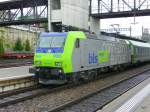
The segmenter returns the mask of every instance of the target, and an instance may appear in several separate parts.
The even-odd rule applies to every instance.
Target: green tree
[[[15,43],[14,50],[15,51],[22,51],[23,50],[23,46],[20,38],[18,38]]]
[[[48,23],[43,23],[42,26],[44,27],[45,31],[48,31]]]
[[[30,51],[31,49],[29,40],[28,38],[25,42],[25,51]]]
[[[4,44],[4,31],[2,30],[0,30],[0,56],[2,56],[3,55],[5,51]]]
[[[4,53],[4,42],[2,38],[0,38],[0,55],[1,57]]]

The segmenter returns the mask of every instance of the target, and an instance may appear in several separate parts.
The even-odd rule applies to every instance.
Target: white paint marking
[[[135,110],[137,107],[144,99],[145,98],[149,95],[150,95],[150,84],[149,84],[139,92],[126,102],[119,108],[114,112],[131,112],[135,111]]]

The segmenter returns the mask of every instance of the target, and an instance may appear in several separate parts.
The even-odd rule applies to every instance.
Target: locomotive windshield
[[[40,48],[63,48],[65,44],[66,36],[56,36],[52,37],[40,37],[38,43],[37,47]]]

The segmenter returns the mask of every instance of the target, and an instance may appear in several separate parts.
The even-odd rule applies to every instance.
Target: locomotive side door
[[[82,61],[81,56],[81,40],[80,39],[76,39],[73,52],[72,57],[73,64],[73,68],[74,72],[82,71],[81,70],[82,67],[81,66],[81,59]]]

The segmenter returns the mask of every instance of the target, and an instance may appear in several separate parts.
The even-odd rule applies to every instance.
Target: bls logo
[[[94,51],[93,53],[89,53],[89,64],[97,64],[98,62],[98,56],[94,54]]]

